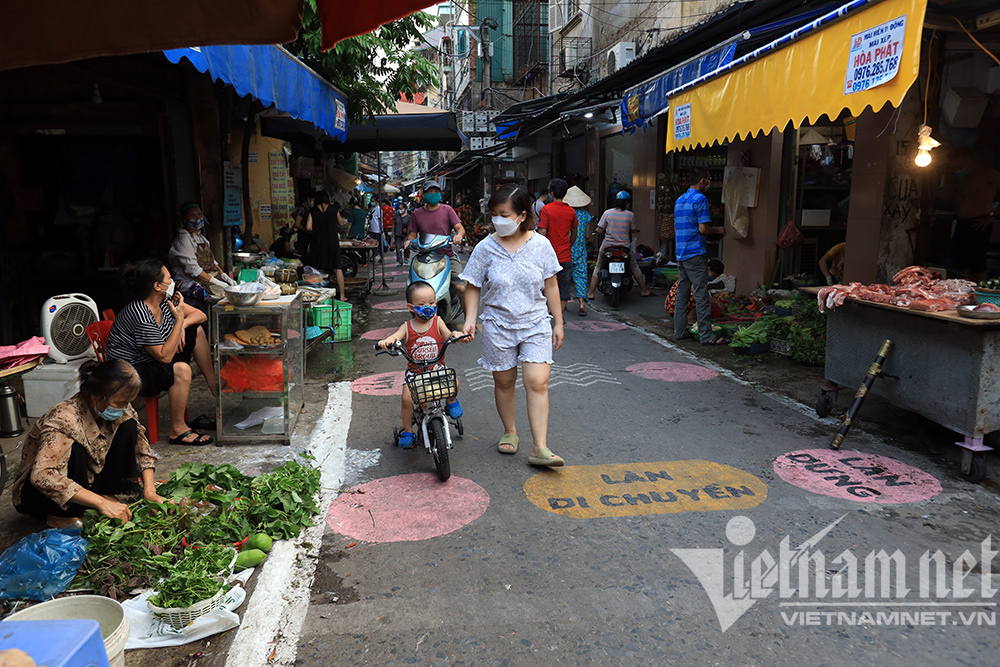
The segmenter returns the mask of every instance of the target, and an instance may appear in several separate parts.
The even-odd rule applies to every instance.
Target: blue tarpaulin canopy
[[[623,131],[632,130],[637,127],[642,127],[652,118],[668,108],[670,93],[678,88],[727,64],[733,60],[737,42],[742,37],[734,37],[706,51],[627,91],[621,104]]]
[[[268,106],[272,105],[295,118],[310,122],[331,136],[342,141],[347,139],[347,120],[346,99],[341,92],[280,46],[266,45],[235,45],[231,46],[207,46],[167,50],[162,53],[175,64],[186,58],[198,71],[231,85],[240,96],[250,95]]]

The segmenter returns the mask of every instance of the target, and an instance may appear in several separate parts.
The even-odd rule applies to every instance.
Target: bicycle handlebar
[[[429,360],[415,360],[408,354],[405,348],[400,341],[395,341],[393,345],[387,349],[380,349],[377,343],[372,346],[376,352],[376,356],[383,354],[388,354],[395,357],[401,355],[410,363],[426,366],[438,363],[445,355],[446,349],[452,343],[472,337],[468,333],[450,338],[442,343],[440,351],[436,358]],[[426,343],[417,347],[417,349],[426,346],[437,343]]]

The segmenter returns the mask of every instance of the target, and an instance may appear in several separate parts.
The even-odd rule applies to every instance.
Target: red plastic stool
[[[145,398],[146,403],[147,429],[147,438],[150,444],[156,444],[159,439],[158,404],[159,396],[151,396]],[[184,415],[185,422],[189,422],[189,416],[186,408]]]

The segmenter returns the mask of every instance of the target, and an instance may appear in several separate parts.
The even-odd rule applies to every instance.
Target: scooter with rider
[[[465,235],[465,229],[453,208],[442,202],[441,186],[436,180],[429,180],[422,186],[424,205],[415,209],[410,216],[406,244],[413,252],[408,282],[421,281],[427,282],[434,287],[438,302],[438,312],[445,322],[454,321],[462,315],[462,300],[466,284],[458,277],[463,269],[461,261],[452,248],[461,243]]]

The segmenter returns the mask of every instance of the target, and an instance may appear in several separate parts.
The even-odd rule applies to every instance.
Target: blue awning
[[[668,108],[669,93],[682,86],[720,68],[733,60],[737,42],[742,38],[738,36],[731,38],[707,51],[666,71],[662,74],[627,91],[621,103],[623,131],[633,130],[637,127],[643,127],[645,123]]]
[[[347,118],[346,99],[340,91],[280,46],[266,45],[232,45],[228,46],[207,46],[167,50],[162,53],[175,65],[185,58],[199,71],[231,85],[240,96],[251,95],[268,107],[272,105],[295,118],[310,122],[331,136],[342,141],[347,138]]]

